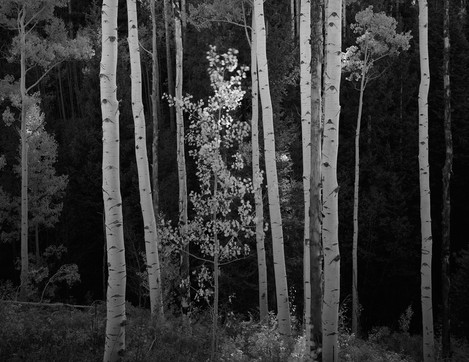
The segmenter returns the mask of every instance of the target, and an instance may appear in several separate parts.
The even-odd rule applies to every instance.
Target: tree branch
[[[43,78],[54,68],[58,65],[62,63],[63,61],[64,60],[60,60],[47,69],[37,81],[29,87],[26,90],[27,93],[33,88],[38,85]]]

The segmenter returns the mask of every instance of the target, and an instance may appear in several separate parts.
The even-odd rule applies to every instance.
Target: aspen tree
[[[420,71],[421,79],[420,83],[418,100],[419,118],[419,157],[420,205],[421,231],[422,248],[421,259],[421,295],[423,335],[423,357],[425,362],[435,361],[434,348],[433,310],[432,303],[432,241],[431,218],[430,191],[429,173],[430,173],[428,154],[428,95],[430,83],[430,74],[428,54],[428,4],[426,0],[419,0],[419,39]]]
[[[443,59],[444,105],[444,127],[446,151],[446,155],[443,170],[443,199],[442,222],[442,254],[441,258],[442,266],[441,276],[442,280],[442,352],[443,358],[449,359],[451,354],[450,331],[450,310],[449,303],[450,281],[450,244],[451,240],[450,227],[450,214],[451,210],[450,195],[450,182],[452,170],[453,154],[451,123],[451,102],[450,71],[449,67],[450,59],[449,4],[449,0],[444,0],[443,31],[444,44]]]
[[[325,11],[325,63],[324,86],[324,126],[322,160],[321,170],[323,179],[323,226],[322,230],[324,263],[324,294],[322,322],[323,326],[323,345],[322,356],[324,361],[338,361],[338,315],[340,291],[340,260],[338,234],[338,195],[339,187],[337,183],[337,161],[340,106],[339,98],[341,75],[341,30],[342,24],[341,20],[342,0],[337,1],[327,0]]]
[[[310,275],[311,271],[310,260],[310,204],[311,160],[311,77],[311,7],[310,0],[302,0],[299,13],[300,17],[299,42],[300,50],[300,83],[301,117],[302,147],[303,167],[304,210],[304,233],[303,256],[304,307],[304,313],[306,348],[307,352],[312,350],[311,301],[311,292]]]
[[[147,149],[146,142],[146,128],[144,110],[142,98],[142,88],[140,54],[140,50],[138,33],[137,10],[136,0],[127,0],[128,26],[128,38],[131,73],[131,91],[132,111],[134,120],[135,132],[135,151],[139,186],[140,202],[143,218],[147,270],[151,312],[152,316],[164,317],[163,310],[161,276],[158,247],[158,237],[156,221],[153,205]]]
[[[35,30],[36,26],[41,22],[54,20],[49,28],[45,30],[45,35],[50,37],[54,32],[65,32],[65,26],[62,21],[54,17],[54,11],[56,7],[65,7],[67,3],[63,0],[1,0],[0,5],[0,13],[4,16],[0,17],[0,26],[13,31],[17,32],[17,41],[13,43],[12,59],[17,58],[20,64],[20,76],[21,120],[20,133],[21,165],[21,295],[23,298],[28,277],[29,268],[28,235],[29,231],[28,214],[28,154],[26,118],[28,109],[34,102],[31,98],[30,91],[39,85],[49,72],[66,59],[85,59],[90,57],[93,52],[87,39],[78,35],[76,39],[62,39],[42,42],[41,46],[30,46],[44,39]],[[31,85],[26,83],[32,78],[26,74],[37,65],[43,73]]]
[[[262,194],[262,175],[260,169],[259,132],[258,124],[259,118],[259,88],[257,66],[257,57],[256,53],[257,45],[257,39],[255,21],[255,15],[252,18],[251,68],[252,90],[252,111],[251,132],[252,154],[252,176],[254,193],[256,222],[256,242],[258,269],[259,291],[259,304],[260,320],[262,321],[266,319],[268,312],[268,293],[266,259],[264,239],[265,240],[263,207]]]
[[[108,271],[107,306],[106,333],[104,357],[104,361],[120,361],[125,351],[125,334],[126,314],[125,310],[126,276],[125,253],[123,230],[122,203],[120,189],[119,142],[119,111],[116,93],[116,80],[118,45],[117,34],[118,0],[104,0],[102,8],[102,56],[100,66],[100,79],[103,138],[103,161],[102,165],[103,179],[103,192],[107,247]]]
[[[350,26],[357,35],[356,46],[349,47],[343,58],[343,70],[351,73],[347,80],[360,82],[359,91],[359,102],[355,135],[355,162],[354,185],[352,263],[352,331],[356,336],[359,332],[359,309],[358,286],[358,234],[359,230],[358,223],[359,200],[360,136],[364,93],[369,82],[379,77],[381,73],[376,72],[376,63],[386,57],[397,56],[401,50],[406,51],[409,47],[410,33],[396,33],[397,21],[383,12],[374,13],[372,6],[357,13],[355,17],[356,22]]]
[[[264,15],[263,0],[254,0],[254,13],[256,26],[257,46],[256,50],[258,65],[258,75],[263,122],[265,157],[267,184],[272,235],[274,266],[278,315],[279,330],[282,335],[291,335],[291,325],[289,311],[289,303],[285,261],[283,239],[282,219],[281,217],[275,149],[275,144],[272,107],[269,84],[268,68],[266,52],[266,33]]]
[[[180,7],[178,1],[174,2],[175,7],[174,11],[175,19],[176,67],[175,99],[176,119],[177,145],[177,156],[179,191],[179,226],[184,236],[187,226],[187,182],[185,158],[185,147],[184,143],[185,137],[183,111],[182,105],[183,99],[182,93],[183,79],[183,54],[182,31],[182,25]],[[189,276],[189,244],[186,244],[181,255],[181,276],[183,281],[182,302],[183,313],[186,314],[188,311],[190,301]]]
[[[159,203],[158,156],[159,134],[159,121],[161,118],[161,99],[159,79],[160,76],[157,43],[157,37],[156,0],[150,0],[151,4],[150,5],[152,24],[152,91],[151,98],[153,122],[152,158],[152,193],[154,214],[157,220],[159,216]]]
[[[164,10],[165,41],[166,51],[166,63],[167,67],[168,87],[168,93],[172,99],[173,95],[174,97],[175,85],[174,87],[173,68],[171,55],[171,51],[170,40],[171,42],[170,30],[171,8],[169,4],[169,0],[163,0]],[[170,118],[169,122],[171,131],[174,131],[176,120],[175,111],[173,107],[170,107]]]
[[[322,232],[321,228],[322,218],[322,204],[321,161],[322,139],[322,69],[323,47],[323,0],[312,0],[312,26],[311,43],[313,47],[311,62],[311,154],[310,195],[310,242],[309,255],[310,259],[311,317],[309,328],[311,329],[310,335],[311,341],[307,345],[310,349],[305,352],[312,357],[314,357],[312,348],[320,348],[322,343],[322,303],[323,299],[322,290],[322,242],[321,238]]]

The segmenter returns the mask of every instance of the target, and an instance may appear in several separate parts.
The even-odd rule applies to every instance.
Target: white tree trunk
[[[430,74],[428,54],[428,5],[426,0],[419,0],[419,45],[421,80],[419,90],[418,104],[419,112],[419,164],[420,198],[421,236],[422,243],[421,264],[421,296],[422,312],[423,334],[423,356],[425,362],[435,361],[434,348],[433,310],[432,305],[432,241],[431,218],[430,191],[429,173],[430,173],[428,154],[428,95],[430,83]]]
[[[263,122],[264,138],[265,158],[269,207],[272,235],[274,266],[277,301],[279,330],[281,334],[287,335],[291,335],[291,328],[286,270],[284,251],[282,221],[280,210],[280,206],[276,160],[272,105],[270,94],[268,70],[266,51],[266,33],[264,15],[263,0],[254,0],[254,13],[256,25],[257,45],[257,52],[259,83]]]
[[[339,137],[339,127],[340,105],[339,100],[341,73],[341,28],[342,0],[337,1],[327,0],[325,14],[326,29],[325,42],[325,67],[324,90],[324,131],[322,161],[323,189],[323,243],[324,265],[324,291],[323,314],[323,360],[333,362],[338,360],[338,317],[340,290],[340,260],[338,236],[338,194],[339,188],[337,182],[337,158]]]
[[[152,316],[164,317],[163,311],[161,277],[158,247],[158,237],[156,221],[153,206],[152,194],[146,140],[146,128],[144,110],[142,99],[142,88],[140,54],[140,50],[138,33],[137,12],[136,0],[127,0],[128,26],[128,37],[131,72],[131,92],[132,108],[135,130],[135,151],[139,186],[140,202],[143,218],[146,259],[148,277],[151,312]]]
[[[258,128],[259,112],[259,89],[256,52],[257,46],[257,37],[255,31],[255,16],[252,16],[252,23],[251,68],[252,90],[252,118],[251,125],[252,147],[252,164],[254,196],[255,203],[256,231],[256,241],[258,268],[259,290],[259,302],[260,320],[262,321],[266,319],[268,312],[268,292],[265,247],[264,242],[265,238],[264,227],[264,219],[261,181],[262,177],[260,170],[259,132]]]
[[[184,141],[185,137],[182,104],[183,68],[183,52],[182,33],[181,14],[178,7],[175,10],[175,32],[176,54],[176,71],[175,94],[176,121],[177,143],[177,158],[179,190],[179,226],[184,234],[186,230],[187,222],[187,181],[185,159],[185,146]],[[181,278],[189,278],[189,245],[187,245],[181,253]],[[190,289],[188,287],[182,290],[182,302],[183,314],[188,311],[190,300]]]
[[[310,0],[302,0],[299,13],[300,17],[299,42],[300,50],[300,88],[301,110],[302,145],[303,165],[304,212],[304,234],[303,257],[304,301],[304,313],[306,348],[307,351],[311,351],[313,340],[311,334],[312,330],[311,325],[311,285],[310,280],[311,272],[310,259],[311,261],[310,238],[310,202],[311,162],[311,79],[311,7]]]
[[[126,321],[125,308],[126,278],[125,253],[123,230],[122,203],[120,191],[119,148],[119,112],[116,94],[117,89],[116,80],[118,42],[117,37],[117,22],[118,0],[104,0],[102,8],[102,51],[100,79],[103,138],[103,192],[106,232],[108,263],[107,316],[104,361],[120,361],[125,350],[125,325]]]

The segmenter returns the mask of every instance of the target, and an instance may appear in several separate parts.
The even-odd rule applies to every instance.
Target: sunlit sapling
[[[357,288],[358,268],[357,256],[358,238],[359,164],[359,143],[364,91],[369,82],[379,77],[383,71],[378,68],[376,63],[384,58],[396,56],[402,51],[406,51],[409,47],[409,42],[411,38],[410,32],[406,33],[396,33],[397,21],[384,13],[374,13],[372,5],[366,9],[357,13],[355,17],[356,23],[352,24],[351,28],[358,36],[356,41],[357,45],[349,47],[342,57],[343,71],[351,74],[346,80],[359,82],[359,103],[355,141],[355,174],[353,220],[353,245],[352,258],[353,262],[352,295],[352,331],[357,335],[359,316],[358,287]]]
[[[250,251],[246,241],[255,234],[252,229],[254,221],[252,207],[248,199],[253,191],[251,179],[243,176],[244,160],[239,148],[250,134],[249,124],[234,117],[233,112],[238,108],[245,93],[241,88],[241,80],[246,77],[245,72],[248,68],[243,66],[238,66],[237,51],[232,49],[223,55],[216,54],[216,47],[211,47],[207,57],[209,64],[208,72],[214,94],[206,101],[192,102],[190,96],[184,99],[183,108],[189,115],[191,123],[187,138],[189,143],[193,148],[190,153],[197,165],[197,176],[199,183],[199,192],[191,191],[190,198],[195,216],[188,222],[187,241],[198,245],[204,261],[198,280],[207,280],[211,286],[208,291],[202,286],[198,288],[196,296],[208,298],[212,294],[211,287],[213,287],[213,320],[214,342],[218,317],[219,269],[221,265],[246,256]],[[213,268],[211,273],[207,273],[207,265]]]

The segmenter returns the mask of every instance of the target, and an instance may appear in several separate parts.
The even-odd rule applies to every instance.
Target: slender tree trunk
[[[432,241],[430,191],[429,174],[430,172],[428,154],[428,95],[430,83],[430,74],[428,54],[428,5],[426,0],[419,0],[419,42],[420,64],[421,80],[419,90],[418,104],[419,112],[419,168],[420,190],[420,206],[422,249],[421,258],[421,292],[423,335],[423,356],[425,362],[435,361],[434,346],[433,310],[432,305]]]
[[[291,26],[291,38],[294,39],[295,39],[296,35],[295,30],[295,1],[297,0],[290,0],[290,18]]]
[[[182,33],[181,14],[178,7],[175,8],[175,31],[176,53],[176,83],[175,90],[176,94],[175,99],[177,143],[177,159],[178,169],[179,191],[179,225],[184,235],[187,227],[187,181],[185,160],[184,127],[184,123],[182,107],[183,65],[183,54]],[[189,283],[189,244],[187,244],[181,254],[181,261],[180,269],[181,279]],[[182,309],[184,314],[189,313],[190,295],[190,286],[183,283],[182,293]]]
[[[135,132],[135,147],[136,161],[138,173],[140,201],[143,217],[145,245],[148,277],[151,313],[153,317],[164,318],[163,309],[161,275],[158,248],[158,237],[156,221],[152,199],[152,194],[146,140],[146,128],[144,110],[142,98],[142,82],[140,56],[140,50],[138,34],[137,11],[136,0],[127,0],[128,24],[128,37],[131,72],[131,88],[132,110],[134,120]]]
[[[270,94],[268,70],[266,51],[266,31],[265,27],[263,1],[261,0],[254,0],[254,13],[256,25],[258,70],[260,94],[262,109],[264,137],[265,158],[270,217],[272,234],[274,266],[277,300],[279,330],[282,335],[291,335],[291,329],[288,292],[285,259],[284,252],[282,220],[280,210],[280,205],[276,161],[272,106]]]
[[[211,361],[216,361],[217,341],[218,314],[219,292],[219,263],[220,245],[217,233],[217,210],[216,201],[214,204],[212,214],[212,222],[214,241],[214,268],[213,272],[214,282],[214,300],[212,320],[212,330],[211,353]],[[217,176],[218,169],[214,173],[214,181],[213,200],[217,200],[218,179]]]
[[[358,294],[358,217],[359,195],[359,179],[360,157],[360,132],[362,115],[363,101],[363,96],[365,88],[366,66],[367,62],[365,54],[365,64],[362,70],[361,79],[359,101],[355,139],[355,171],[354,194],[353,217],[353,234],[352,257],[353,266],[352,281],[352,333],[358,336],[359,328],[359,318],[360,310]]]
[[[444,53],[443,67],[444,93],[444,129],[445,135],[446,155],[443,170],[443,199],[442,222],[442,314],[442,352],[443,358],[449,359],[451,356],[450,331],[450,309],[449,302],[450,280],[450,246],[451,242],[450,225],[450,213],[451,209],[450,202],[450,181],[452,170],[453,153],[451,123],[451,102],[450,71],[449,67],[450,59],[449,6],[449,0],[444,0],[444,17],[443,21]]]
[[[174,95],[174,91],[175,87],[174,82],[172,60],[171,53],[171,49],[170,20],[172,17],[171,12],[172,14],[171,8],[169,4],[169,0],[163,0],[164,8],[164,16],[165,34],[166,56],[167,71],[168,83],[168,93],[172,98]],[[175,109],[171,106],[169,110],[170,114],[170,128],[172,134],[175,130],[176,120]]]
[[[311,314],[310,329],[311,327],[310,337],[312,341],[309,344],[310,348],[321,348],[322,342],[322,303],[323,299],[322,288],[322,242],[321,238],[322,234],[321,228],[322,220],[322,200],[321,193],[322,189],[321,176],[322,124],[322,75],[323,41],[323,0],[312,0],[312,17],[313,27],[311,44],[314,44],[314,56],[311,60],[311,71],[312,75],[311,84],[311,150],[310,205],[310,260]],[[307,354],[313,357],[313,350],[306,350]]]
[[[20,88],[22,105],[21,110],[21,197],[21,276],[20,274],[21,284],[20,293],[21,299],[24,299],[25,295],[29,269],[28,248],[28,161],[28,148],[26,123],[27,105],[26,74],[26,48],[25,7],[23,7],[18,25],[20,40],[20,65],[21,71]]]
[[[118,0],[104,0],[102,10],[102,52],[100,80],[103,135],[103,192],[106,226],[108,266],[107,313],[104,361],[120,361],[125,351],[125,325],[126,321],[125,306],[126,280],[125,250],[123,232],[122,203],[120,189],[119,142],[119,112],[116,92],[117,50],[118,46],[117,35]]]
[[[152,89],[151,98],[153,121],[152,159],[152,165],[153,207],[156,219],[157,221],[159,217],[159,200],[158,159],[159,135],[159,119],[161,119],[161,104],[160,100],[161,98],[159,82],[160,73],[159,68],[159,64],[157,44],[157,33],[156,10],[156,0],[151,0],[152,30]]]
[[[326,25],[325,46],[325,58],[324,101],[324,132],[322,162],[323,188],[323,238],[324,272],[323,331],[323,351],[322,356],[324,361],[333,362],[338,361],[338,315],[340,291],[340,258],[338,236],[338,195],[339,187],[337,183],[337,163],[340,105],[339,100],[341,73],[341,20],[342,0],[337,1],[327,0],[325,12]]]
[[[302,0],[299,11],[300,17],[299,42],[300,50],[300,88],[301,110],[302,145],[303,165],[304,212],[304,234],[303,257],[304,307],[304,315],[306,346],[306,351],[313,351],[313,339],[311,333],[313,329],[311,325],[311,286],[310,282],[311,272],[310,260],[311,256],[310,245],[310,201],[311,163],[311,109],[312,105],[311,100],[311,17],[311,5],[310,0]],[[307,357],[311,356],[307,353]]]
[[[260,171],[259,131],[258,129],[259,113],[259,89],[257,65],[256,51],[257,47],[257,36],[255,30],[255,15],[252,18],[252,34],[251,57],[252,100],[252,120],[251,124],[252,148],[252,162],[254,197],[255,201],[256,229],[256,240],[259,286],[259,301],[260,321],[265,321],[268,313],[268,292],[267,277],[266,260],[264,240],[265,240],[263,205],[261,180],[262,182],[262,175]]]
[[[36,222],[35,229],[35,249],[36,261],[39,261],[40,255],[39,238],[39,226]]]

